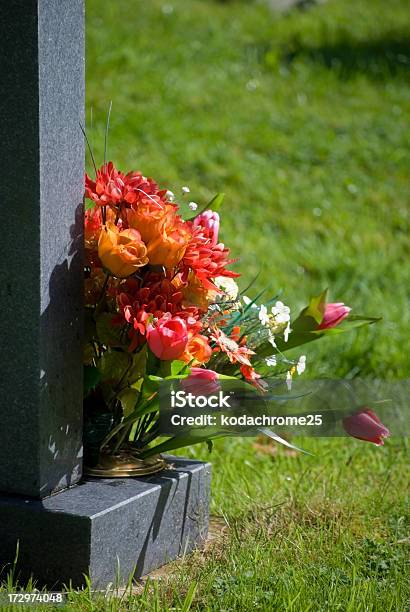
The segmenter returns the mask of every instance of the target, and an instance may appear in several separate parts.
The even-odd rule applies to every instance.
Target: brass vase
[[[97,462],[93,465],[84,465],[84,475],[102,478],[111,478],[140,477],[154,474],[163,470],[167,467],[167,463],[159,454],[146,459],[141,459],[137,450],[131,446],[127,446],[116,451],[108,450],[101,450],[98,456]]]

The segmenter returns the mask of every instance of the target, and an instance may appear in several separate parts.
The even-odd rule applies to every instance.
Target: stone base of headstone
[[[39,585],[57,589],[71,582],[73,588],[85,585],[84,575],[90,576],[93,587],[102,588],[111,583],[121,584],[127,581],[132,573],[136,579],[203,544],[207,536],[209,515],[211,465],[202,462],[168,456],[171,467],[158,475],[144,478],[110,479],[87,478],[74,487],[42,500],[0,494],[0,568],[4,568],[2,579],[12,567],[18,546],[18,557],[14,577],[21,583],[32,575]]]

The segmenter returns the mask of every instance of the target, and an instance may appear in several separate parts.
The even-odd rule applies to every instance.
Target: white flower
[[[292,387],[292,375],[291,371],[288,371],[286,377],[286,383],[288,391],[290,391]]]
[[[285,305],[281,301],[277,301],[275,305],[275,306],[272,307],[271,311],[277,323],[286,323],[290,321],[290,308]]]
[[[183,194],[186,194],[190,193],[190,188],[187,186],[183,186],[181,190]]]
[[[298,375],[300,375],[305,371],[306,367],[306,356],[304,355],[300,356],[300,357],[296,366],[296,368]]]
[[[168,190],[167,189],[166,196],[172,203],[174,201],[175,197],[174,193],[172,191]]]
[[[262,325],[264,326],[268,324],[269,322],[269,317],[267,313],[267,309],[265,305],[262,304],[260,307],[259,312],[259,319]]]
[[[271,345],[275,348],[277,348],[276,342],[275,341],[275,337],[271,330],[269,328],[268,332],[269,336],[268,340]]]
[[[217,287],[223,291],[228,299],[233,301],[237,299],[238,294],[239,290],[238,286],[234,279],[227,277],[218,276],[220,277],[216,277],[214,281]]]
[[[291,332],[292,331],[290,327],[290,322],[288,322],[287,326],[284,331],[284,341],[287,342],[288,340],[289,335]]]
[[[247,306],[251,304],[252,303],[252,308],[258,308],[256,304],[251,302],[253,301],[247,296],[244,295],[242,298],[245,305]]]
[[[268,357],[265,359],[265,363],[269,366],[273,367],[277,365],[277,359],[275,355],[271,355],[273,356]]]
[[[198,206],[198,204],[194,202],[189,202],[188,207],[189,205],[190,210],[195,211],[197,210]]]

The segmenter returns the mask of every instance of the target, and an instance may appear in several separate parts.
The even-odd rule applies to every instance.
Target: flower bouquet
[[[86,464],[89,474],[119,476],[152,473],[165,467],[160,453],[207,440],[219,434],[205,431],[201,436],[184,433],[161,438],[158,426],[160,385],[165,381],[186,379],[186,384],[214,385],[222,378],[242,380],[260,394],[265,392],[266,377],[274,374],[290,387],[293,376],[303,374],[306,362],[305,354],[292,361],[285,356],[288,350],[328,335],[332,335],[376,320],[351,315],[350,308],[341,303],[327,303],[326,291],[311,300],[299,316],[291,320],[290,310],[276,297],[258,305],[263,292],[252,300],[239,291],[236,280],[241,275],[230,268],[234,263],[229,250],[220,240],[220,217],[217,211],[224,199],[221,193],[202,209],[194,202],[186,202],[190,189],[183,186],[179,204],[171,191],[159,187],[155,181],[135,171],[124,174],[110,162],[95,170],[95,178],[86,177],[85,196],[85,289],[86,323],[84,394]]]

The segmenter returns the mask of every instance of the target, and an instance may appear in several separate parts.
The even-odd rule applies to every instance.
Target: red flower
[[[153,179],[143,176],[142,173],[137,171],[128,173],[125,177],[127,192],[125,201],[130,204],[136,210],[139,204],[149,204],[155,207],[161,208],[166,204],[170,204],[166,198],[166,190],[160,190],[157,183]]]
[[[318,327],[318,329],[327,329],[332,328],[336,326],[350,314],[351,308],[347,306],[343,303],[328,303],[326,306],[324,316],[321,323]]]
[[[102,226],[102,221],[100,209],[96,209],[92,211],[90,210],[85,210],[84,221],[84,231],[85,247],[89,249],[96,249],[97,247],[98,241]]]
[[[384,440],[383,439],[389,436],[390,432],[383,424],[374,412],[370,408],[364,407],[354,414],[343,419],[343,427],[348,434],[359,439],[371,442],[377,445],[384,445]]]
[[[176,359],[181,355],[185,348],[188,341],[188,333],[185,321],[178,317],[171,317],[168,312],[157,323],[155,327],[150,324],[147,328],[146,334],[148,346],[157,357],[162,360],[171,360]]]
[[[114,206],[119,204],[124,199],[125,183],[125,178],[124,174],[118,171],[112,162],[107,163],[109,164],[104,164],[101,168],[97,170],[95,182],[86,174],[85,181],[85,196],[93,201],[100,206],[110,205]]]
[[[190,375],[181,381],[181,385],[184,391],[187,393],[191,392],[194,396],[201,395],[210,395],[214,393],[218,393],[220,389],[218,382],[218,374],[212,370],[207,370],[202,368],[192,367]]]
[[[192,232],[192,237],[187,247],[182,261],[183,277],[185,281],[191,268],[205,288],[220,292],[220,290],[209,280],[219,276],[224,276],[232,278],[238,277],[241,275],[226,269],[226,266],[235,261],[234,259],[229,259],[229,249],[225,247],[223,243],[213,244],[213,234],[209,228],[201,226],[196,227],[193,222],[188,222]]]
[[[265,392],[268,386],[267,382],[263,380],[260,374],[256,372],[252,366],[245,365],[241,365],[240,370],[245,379],[261,392]]]
[[[160,208],[169,202],[166,199],[166,190],[160,190],[157,184],[152,179],[145,177],[139,172],[133,172],[125,174],[118,170],[111,161],[97,170],[95,182],[86,173],[85,182],[85,197],[90,199],[95,202],[98,206],[109,206],[116,208],[123,206],[127,208],[131,206],[135,207],[140,203],[147,203]]]
[[[145,276],[143,287],[137,279],[129,279],[121,285],[122,290],[117,297],[117,301],[120,313],[116,320],[117,325],[125,321],[132,326],[129,332],[132,341],[129,350],[131,351],[143,341],[147,326],[153,318],[160,319],[167,313],[172,316],[180,318],[184,320],[189,331],[198,332],[202,326],[199,320],[199,311],[195,306],[185,308],[181,305],[184,298],[182,290],[174,286],[169,277],[165,278],[161,275],[153,273]]]

